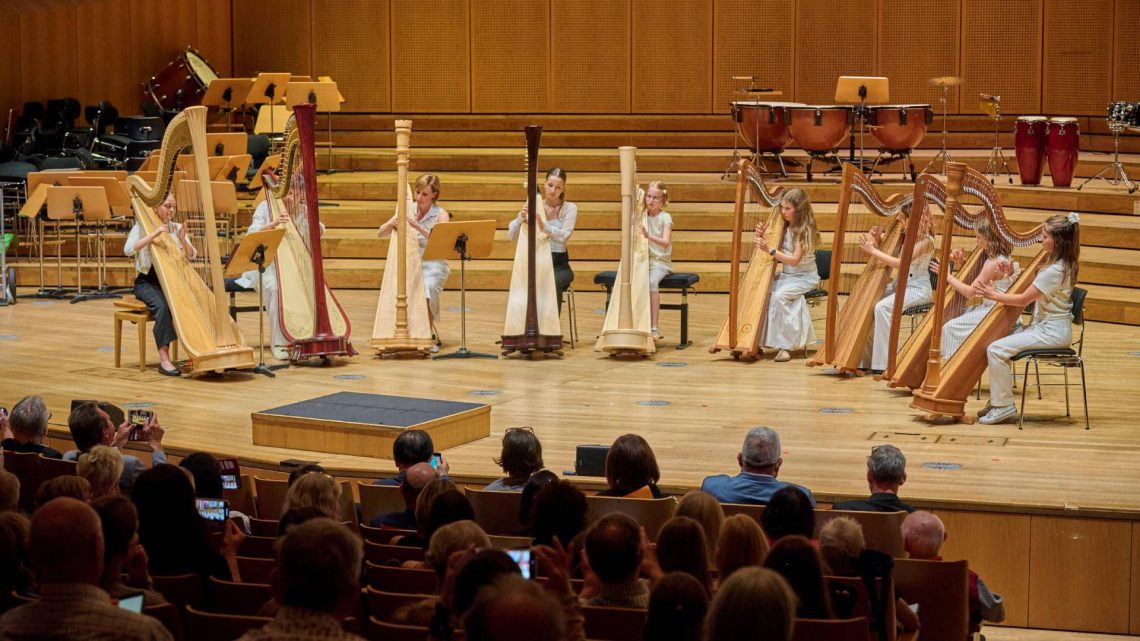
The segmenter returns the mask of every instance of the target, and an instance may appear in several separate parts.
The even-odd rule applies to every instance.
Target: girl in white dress
[[[674,272],[671,256],[671,237],[673,222],[670,214],[662,209],[668,204],[668,188],[662,181],[651,181],[645,193],[645,217],[640,232],[648,241],[649,264],[649,276],[648,281],[650,293],[651,331],[655,341],[661,340],[662,336],[658,328],[660,305],[659,283],[666,277]]]
[[[574,231],[576,223],[577,209],[575,203],[565,201],[565,193],[567,174],[562,168],[554,167],[547,172],[542,190],[542,215],[538,219],[548,237],[554,271],[558,309],[560,313],[564,293],[572,284],[575,275],[569,264],[567,244]],[[520,210],[517,217],[509,223],[508,236],[511,241],[517,240],[521,226],[526,223],[527,209],[525,204]]]
[[[809,197],[802,189],[794,188],[785,192],[779,206],[781,215],[787,223],[779,248],[770,247],[765,236],[766,230],[764,223],[756,225],[755,246],[770,255],[777,264],[782,265],[782,270],[775,278],[769,303],[764,346],[780,350],[774,360],[779,363],[791,360],[790,351],[804,349],[810,343],[815,342],[816,337],[804,295],[818,286],[820,280],[815,257],[815,249],[819,242],[819,234]]]
[[[947,274],[947,284],[967,300],[975,297],[974,287],[990,282],[998,292],[1007,292],[1019,272],[1019,266],[1012,260],[1010,244],[995,232],[988,220],[982,219],[975,230],[977,244],[985,254],[985,260],[975,279],[969,283],[963,282],[952,274]],[[950,359],[984,318],[996,303],[988,298],[967,307],[957,316],[943,324],[941,338],[941,352],[944,360]],[[965,251],[957,248],[951,255],[951,263],[960,264],[965,260]],[[942,271],[937,259],[931,259],[930,270],[941,275]]]
[[[1079,238],[1079,215],[1073,212],[1066,215],[1052,215],[1045,221],[1043,248],[1051,253],[1050,263],[1039,270],[1032,285],[1019,295],[1000,292],[992,284],[984,283],[975,286],[975,295],[1006,305],[1022,306],[1035,303],[1031,325],[1017,328],[1013,333],[990,344],[987,354],[990,383],[990,399],[978,421],[983,424],[996,424],[1017,416],[1012,390],[1013,376],[1010,358],[1023,350],[1068,347],[1072,342],[1072,290],[1078,276],[1080,243]]]

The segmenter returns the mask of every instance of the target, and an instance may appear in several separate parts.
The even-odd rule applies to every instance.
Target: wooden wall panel
[[[879,73],[889,78],[892,104],[930,103],[940,115],[942,90],[929,84],[931,77],[959,76],[960,0],[880,0],[878,54],[880,62]],[[959,89],[953,86],[948,92],[948,112],[955,113],[959,107]]]
[[[1031,114],[1040,113],[1042,0],[962,0],[962,56],[961,75],[966,79],[961,95],[966,98],[975,97],[980,93],[1001,95],[1003,114]],[[961,113],[980,113],[976,100],[964,99],[961,108]]]
[[[548,111],[562,113],[629,113],[631,104],[630,87],[631,74],[630,69],[631,40],[630,36],[631,6],[629,0],[551,0],[550,102]]]
[[[140,94],[139,83],[131,74],[131,35],[130,0],[104,0],[97,3],[81,3],[76,6],[78,25],[77,50],[81,55],[77,55],[77,89],[74,96],[84,105],[96,105],[102,100],[109,100],[124,113],[132,113],[137,106]]]
[[[1029,577],[1030,595],[1028,627],[1123,634],[1129,629],[1129,589],[1132,534],[1132,524],[1125,521],[1033,516],[1032,521]]]
[[[1135,635],[1140,634],[1140,522],[1132,522],[1132,542],[1130,572],[1130,611],[1129,634]]]
[[[470,74],[471,60],[469,24],[470,7],[467,0],[434,0],[430,2],[419,2],[415,0],[391,0],[392,12],[392,30],[396,34],[391,43],[392,69],[392,110],[398,113],[435,112],[467,112],[471,111]],[[431,22],[430,37],[415,37],[417,33],[415,26],[426,18]]]
[[[1136,0],[1116,0],[1113,25],[1115,26],[1113,63],[1114,69],[1114,79],[1112,100],[1140,101],[1140,36],[1140,9]]]
[[[796,101],[822,105],[834,104],[835,89],[838,77],[846,75],[875,75],[875,54],[876,4],[860,0],[798,0],[796,27],[797,35],[796,72]]]
[[[1007,625],[1024,627],[1027,621],[1029,600],[1030,517],[1024,515],[938,510],[937,514],[945,525],[948,537],[942,551],[942,557],[948,561],[967,559],[970,569],[977,573],[991,590],[1004,596]]]
[[[233,42],[231,0],[196,0],[196,30],[195,47],[210,63],[222,78],[233,76]]]
[[[548,90],[550,51],[549,0],[471,0],[471,66],[472,112],[546,112],[549,104]]]
[[[1103,115],[1112,93],[1113,67],[1113,42],[1106,32],[1106,26],[1113,23],[1114,0],[1044,0],[1044,38],[1042,91],[1044,112],[1053,115]]]
[[[707,113],[711,110],[712,36],[712,4],[706,0],[633,0],[632,68],[633,72],[632,109],[635,113]]]
[[[20,29],[19,45],[20,49],[21,97],[19,102],[40,101],[72,95],[77,88],[77,26],[75,5],[67,5],[22,14],[19,21]]]
[[[252,77],[261,72],[287,72],[297,75],[311,75],[312,53],[312,22],[310,0],[279,0],[271,4],[255,0],[232,0],[233,49],[234,75]]]
[[[757,28],[757,18],[770,25],[790,25],[794,23],[795,3],[788,0],[716,0],[714,4],[713,57],[713,113],[729,113],[731,101],[741,99],[733,91],[747,85],[732,80],[732,76],[753,76],[758,87],[772,88],[783,92],[784,96],[773,101],[791,101],[794,95],[794,31],[789,28]]]
[[[160,72],[186,47],[194,45],[197,38],[196,6],[194,2],[170,2],[166,0],[131,0],[131,42],[132,76],[137,80],[136,87],[140,87],[144,80]],[[137,113],[141,95],[141,89],[135,100],[127,105],[117,105],[121,113]]]
[[[13,13],[0,20],[0,42],[6,43],[7,51],[5,55],[5,64],[0,64],[0,114],[6,128],[8,120],[8,113],[10,109],[16,109],[18,113],[22,105],[21,76],[20,17]]]
[[[389,3],[385,0],[313,0],[313,76],[331,76],[338,84],[338,89],[346,99],[341,110],[357,112],[390,111]]]

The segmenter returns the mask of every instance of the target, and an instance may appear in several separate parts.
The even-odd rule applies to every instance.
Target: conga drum
[[[735,101],[732,104],[737,131],[750,149],[755,153],[778,153],[784,151],[791,137],[785,108],[793,106],[802,106],[803,103],[783,102]]]
[[[152,102],[163,110],[170,111],[181,110],[191,106],[199,105],[210,83],[218,77],[217,73],[207,61],[192,48],[188,48],[180,53],[157,74],[143,83],[143,93],[144,99]]]
[[[1047,119],[1043,116],[1020,116],[1015,123],[1015,153],[1018,165],[1020,178],[1023,185],[1039,185],[1043,171],[1045,158],[1047,131]]]
[[[913,104],[911,105],[888,105],[868,107],[870,113],[868,120],[872,134],[887,151],[908,152],[916,147],[924,137],[929,125],[933,121],[934,113],[930,104]]]
[[[1047,153],[1050,174],[1055,187],[1065,188],[1070,187],[1079,153],[1079,126],[1076,118],[1068,117],[1056,117],[1048,120]]]

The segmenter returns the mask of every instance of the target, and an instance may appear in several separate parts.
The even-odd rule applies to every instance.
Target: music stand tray
[[[105,188],[98,186],[68,186],[50,186],[46,193],[47,215],[49,219],[59,222],[66,220],[74,220],[74,226],[76,249],[76,296],[72,299],[73,303],[96,298],[119,298],[119,296],[108,292],[95,292],[84,295],[82,283],[80,228],[83,222],[97,222],[101,225],[112,217]],[[61,286],[57,293],[62,296],[66,290]]]
[[[866,127],[866,108],[868,104],[885,104],[889,102],[889,80],[885,77],[861,76],[840,76],[837,81],[835,97],[836,102],[857,105],[857,113],[860,119],[859,136],[859,154],[858,165],[861,171],[866,171],[864,152],[864,135]],[[851,137],[849,161],[855,163],[854,150],[854,137]]]
[[[292,107],[298,104],[310,103],[315,105],[317,110],[326,114],[327,131],[328,137],[327,167],[323,172],[327,174],[337,173],[333,166],[332,154],[333,142],[332,136],[331,113],[340,111],[340,106],[343,100],[338,90],[336,83],[330,80],[324,80],[319,82],[303,81],[292,81],[286,87],[286,105]]]
[[[451,221],[433,226],[422,260],[459,259],[461,264],[461,341],[459,349],[455,352],[432,356],[433,360],[473,358],[486,358],[497,359],[496,355],[469,351],[466,344],[466,312],[465,263],[474,258],[483,258],[489,256],[492,250],[496,227],[496,220],[476,220],[472,221]]]
[[[208,107],[216,107],[225,111],[227,120],[226,131],[233,129],[232,114],[236,106],[240,106],[246,103],[247,98],[254,84],[254,80],[249,78],[215,78],[209,85],[200,103]]]
[[[274,378],[274,370],[289,367],[288,363],[283,364],[267,365],[264,360],[264,316],[266,312],[264,302],[264,278],[265,268],[273,262],[277,250],[285,233],[284,227],[251,232],[247,234],[236,249],[232,252],[223,275],[228,278],[236,278],[252,269],[258,270],[259,288],[259,364],[251,371]]]

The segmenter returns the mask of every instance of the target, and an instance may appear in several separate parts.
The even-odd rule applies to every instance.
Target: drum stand
[[[1004,156],[1002,147],[1000,145],[1000,123],[1002,119],[1000,112],[1000,105],[995,106],[999,111],[995,111],[995,134],[994,145],[987,163],[984,174],[991,177],[991,183],[996,185],[996,178],[1002,171],[1006,172],[1009,183],[1013,184],[1012,175],[1007,160]]]
[[[1103,180],[1113,187],[1122,184],[1127,188],[1129,195],[1137,190],[1137,184],[1131,180],[1119,159],[1119,137],[1125,126],[1123,122],[1109,120],[1108,125],[1114,137],[1114,159],[1112,163],[1093,176],[1086,179],[1077,187],[1078,191],[1086,184],[1096,179]]]
[[[948,89],[949,85],[942,84],[943,94],[940,99],[942,105],[943,119],[942,141],[940,151],[930,161],[924,169],[922,173],[928,173],[938,160],[942,158],[941,174],[945,176],[947,164],[953,161],[947,147],[947,132]]]

